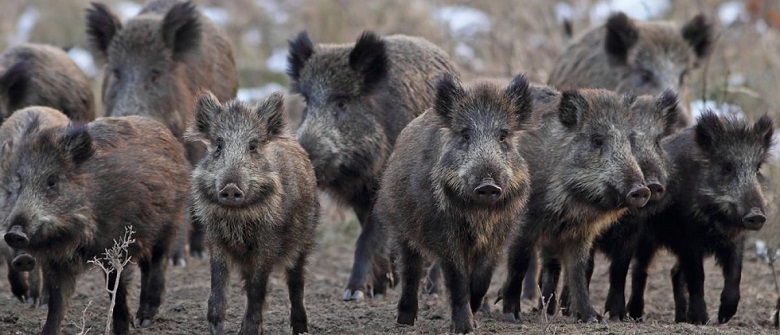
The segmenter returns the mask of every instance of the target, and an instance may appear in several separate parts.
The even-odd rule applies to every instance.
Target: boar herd
[[[269,278],[274,268],[284,268],[290,301],[290,325],[294,334],[309,332],[304,296],[306,259],[314,250],[320,213],[318,188],[354,209],[361,226],[352,269],[342,300],[376,298],[400,282],[397,323],[412,326],[417,318],[421,282],[427,292],[438,292],[441,278],[449,296],[452,333],[471,333],[479,326],[474,315],[483,305],[496,267],[506,252],[507,275],[498,295],[506,321],[521,321],[521,301],[540,290],[539,305],[552,315],[560,311],[586,323],[602,321],[587,292],[597,250],[611,260],[605,310],[613,320],[642,319],[649,266],[658,249],[668,249],[677,259],[671,273],[676,322],[708,323],[704,294],[703,257],[713,255],[725,274],[717,320],[724,324],[736,314],[746,233],[763,228],[767,203],[761,167],[769,158],[774,122],[766,115],[753,123],[704,111],[693,123],[684,105],[686,78],[711,54],[714,28],[702,14],[681,25],[668,22],[639,22],[619,13],[573,40],[558,59],[547,84],[532,83],[522,74],[499,84],[490,79],[464,81],[445,51],[423,38],[398,35],[384,37],[366,30],[353,44],[314,44],[305,31],[289,40],[288,72],[291,92],[305,99],[302,122],[295,131],[289,127],[283,93],[274,93],[257,105],[235,100],[238,76],[230,42],[191,2],[176,0],[152,0],[136,16],[123,23],[106,5],[94,2],[86,12],[86,29],[93,52],[105,65],[101,96],[106,116],[97,119],[89,80],[60,48],[29,43],[9,48],[0,57],[0,255],[6,259],[11,293],[20,301],[49,307],[41,334],[58,334],[79,275],[131,225],[136,238],[127,251],[141,271],[138,311],[132,316],[127,301],[130,277],[114,272],[107,276],[108,285],[118,284],[112,332],[126,335],[132,327],[149,327],[162,304],[167,264],[185,265],[185,254],[211,258],[211,289],[206,314],[210,334],[224,334],[230,271],[238,269],[247,298],[240,334],[261,334]],[[624,285],[633,259],[632,289],[627,303]]]

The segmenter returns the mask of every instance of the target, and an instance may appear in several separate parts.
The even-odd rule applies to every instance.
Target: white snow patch
[[[263,35],[261,30],[257,28],[251,28],[244,33],[241,38],[245,44],[252,46],[258,46],[262,43]]]
[[[9,45],[17,45],[29,41],[31,33],[33,29],[37,23],[39,19],[40,15],[39,11],[33,7],[27,7],[19,17],[18,21],[17,21],[15,34],[9,36]]]
[[[745,11],[744,3],[741,1],[730,1],[720,5],[718,8],[718,16],[720,21],[723,26],[729,26],[742,19],[746,16]]]
[[[273,82],[266,85],[258,87],[240,88],[237,93],[237,99],[243,101],[252,102],[256,102],[261,100],[265,98],[271,94],[275,92],[285,92],[287,89],[278,83]]]
[[[744,75],[739,73],[737,73],[729,75],[728,80],[728,85],[731,86],[735,86],[739,87],[744,85],[746,81],[746,79]]]
[[[474,8],[463,6],[446,6],[435,10],[432,14],[433,18],[448,25],[449,29],[453,35],[461,37],[473,37],[480,33],[488,31],[491,25],[491,21],[489,17],[486,13]]]
[[[474,49],[470,46],[462,42],[458,42],[455,47],[454,52],[457,56],[462,58],[466,60],[473,60],[475,57],[475,53]]]
[[[230,15],[227,10],[223,8],[215,7],[201,7],[202,13],[208,18],[217,26],[224,28],[229,24],[230,20]]]
[[[775,160],[776,161],[780,162],[780,129],[775,129],[772,143],[774,144],[771,149],[770,154],[770,158]],[[780,183],[780,181],[775,181],[779,183]],[[777,196],[780,197],[780,195]]]
[[[90,77],[95,77],[99,72],[98,68],[96,67],[94,59],[92,55],[88,50],[78,47],[72,47],[68,52],[69,56],[86,75]]]
[[[287,49],[283,48],[278,48],[273,50],[272,55],[268,58],[266,62],[266,66],[270,71],[278,73],[284,73],[287,68]]]
[[[660,18],[671,9],[671,0],[602,0],[591,7],[589,15],[592,23],[600,22],[606,20],[610,14],[617,12],[623,12],[630,17],[639,20],[651,20]]]
[[[695,121],[705,110],[710,110],[716,114],[722,116],[734,117],[744,119],[745,115],[741,107],[736,105],[725,103],[718,104],[714,101],[709,100],[705,102],[701,100],[696,100],[691,103],[691,110]]]
[[[571,4],[563,2],[558,2],[554,7],[555,14],[557,22],[562,22],[565,20],[570,20],[574,18],[574,9]]]
[[[118,15],[122,21],[126,21],[126,20],[139,14],[143,7],[142,5],[134,2],[125,1],[116,5],[115,9],[118,13]]]

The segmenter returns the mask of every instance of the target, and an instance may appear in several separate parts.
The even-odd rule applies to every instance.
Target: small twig
[[[86,313],[88,309],[91,305],[93,301],[90,300],[83,310],[81,320],[81,324],[79,327],[80,332],[76,335],[87,335],[87,334],[91,328],[92,327],[86,327]]]
[[[111,330],[111,323],[113,312],[115,306],[118,287],[121,279],[121,275],[126,266],[131,262],[132,257],[128,251],[130,244],[135,243],[135,239],[131,238],[134,233],[132,226],[126,227],[124,236],[118,241],[114,239],[114,247],[105,249],[102,258],[95,257],[87,262],[101,268],[105,274],[106,278],[106,291],[111,295],[111,300],[107,315],[105,334],[109,334]],[[115,281],[112,289],[109,286],[110,280],[110,273],[116,272]]]

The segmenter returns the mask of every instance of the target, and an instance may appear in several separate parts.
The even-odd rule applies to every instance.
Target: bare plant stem
[[[124,236],[119,240],[114,240],[114,245],[111,249],[106,249],[102,258],[95,257],[87,263],[93,264],[101,268],[105,274],[106,278],[106,290],[111,297],[110,305],[107,314],[107,318],[105,330],[105,334],[111,333],[111,322],[115,306],[118,287],[121,279],[121,275],[126,266],[130,263],[132,257],[128,252],[129,245],[136,241],[131,237],[135,233],[131,226],[126,227]],[[110,274],[116,272],[113,288],[109,287],[110,279]]]

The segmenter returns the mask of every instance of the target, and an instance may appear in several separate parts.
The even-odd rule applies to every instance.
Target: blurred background
[[[363,30],[369,29],[384,34],[405,34],[422,36],[444,48],[459,65],[466,77],[486,77],[507,78],[524,71],[534,81],[544,83],[557,57],[568,41],[562,26],[563,19],[571,20],[575,36],[604,21],[611,12],[623,11],[631,17],[642,20],[672,20],[682,23],[701,12],[707,15],[717,26],[716,45],[709,62],[691,75],[689,103],[694,114],[707,107],[720,113],[754,120],[767,112],[780,122],[780,0],[572,0],[564,1],[530,0],[521,1],[409,0],[196,0],[204,14],[229,35],[234,45],[240,80],[239,99],[257,100],[274,91],[285,90],[288,84],[286,74],[287,41],[305,28],[315,43],[352,43]],[[84,24],[84,10],[89,4],[89,0],[4,0],[0,14],[0,48],[26,42],[48,43],[68,49],[71,56],[92,79],[98,98],[102,66],[94,61],[87,45]],[[780,197],[773,196],[770,221],[760,234],[770,251],[780,243],[780,217],[777,204]],[[334,209],[325,214],[330,221],[345,222],[334,234],[353,242],[359,228],[350,213]],[[143,5],[143,1],[105,1],[123,21],[137,14]],[[774,193],[780,183],[780,145],[777,145],[770,166],[764,167]],[[290,97],[290,119],[295,127],[298,123],[303,103],[296,97]]]

